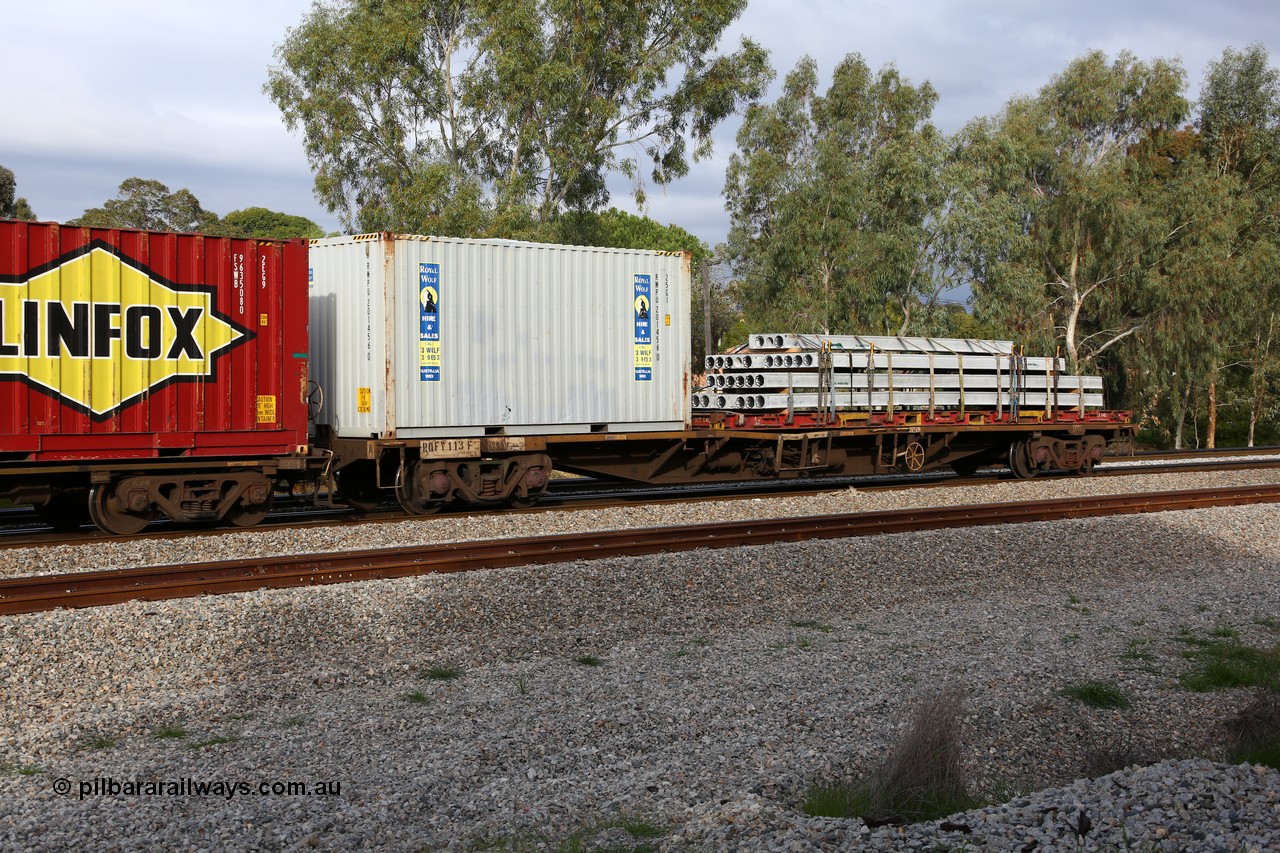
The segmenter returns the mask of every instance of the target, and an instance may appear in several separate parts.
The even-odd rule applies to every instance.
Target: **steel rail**
[[[914,509],[657,528],[632,529],[315,555],[273,557],[180,566],[167,566],[16,578],[0,581],[0,615],[115,604],[134,599],[153,600],[344,582],[673,552],[951,528],[1280,502],[1280,485],[1256,486]]]
[[[918,474],[800,478],[781,480],[751,480],[662,486],[617,482],[578,487],[571,481],[557,481],[557,490],[532,507],[521,508],[466,505],[440,513],[439,518],[492,513],[536,513],[554,510],[600,509],[649,504],[689,503],[779,496],[802,497],[850,488],[867,491],[974,486],[1011,480],[1007,470],[996,468],[961,477],[944,468]],[[344,510],[296,511],[274,515],[255,528],[221,527],[200,525],[184,526],[161,522],[134,536],[117,536],[86,528],[72,533],[50,531],[37,522],[38,529],[0,530],[0,553],[16,548],[122,542],[141,540],[175,540],[197,535],[216,536],[272,529],[299,529],[317,526],[336,526],[414,520],[396,506],[369,512]],[[1128,457],[1104,457],[1105,467],[1093,469],[1090,478],[1263,469],[1280,467],[1280,460],[1257,460],[1244,457],[1197,463],[1143,464]],[[1070,474],[1047,473],[1025,482],[1043,482]]]

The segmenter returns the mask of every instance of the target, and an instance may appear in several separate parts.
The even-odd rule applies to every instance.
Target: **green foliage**
[[[833,629],[831,625],[815,620],[808,619],[804,620],[791,620],[791,627],[816,630],[825,633],[830,633]]]
[[[766,53],[748,40],[727,56],[713,53],[721,34],[741,12],[746,0],[612,0],[588,5],[566,0],[422,0],[386,4],[378,0],[331,0],[317,3],[279,47],[266,89],[292,129],[301,129],[321,200],[351,225],[430,233],[517,236],[522,227],[545,223],[564,210],[595,210],[607,203],[606,175],[617,171],[634,180],[636,198],[643,200],[642,161],[652,182],[663,185],[686,174],[689,160],[709,154],[713,127],[768,84]]]
[[[123,228],[183,232],[219,233],[221,223],[216,214],[206,211],[195,196],[186,188],[171,192],[167,186],[158,181],[132,177],[120,183],[117,197],[106,202],[102,207],[90,209],[67,224],[100,228]]]
[[[1226,721],[1226,727],[1232,736],[1229,753],[1232,761],[1237,763],[1246,762],[1256,765],[1280,769],[1280,692],[1272,689],[1258,691],[1253,701],[1236,715]]]
[[[188,737],[188,732],[181,727],[169,725],[165,725],[157,728],[152,732],[152,737],[156,739],[180,739]]]
[[[574,661],[584,666],[595,667],[602,665],[602,660],[598,657],[594,655],[583,655],[574,658]]]
[[[407,701],[414,704],[426,704],[430,702],[429,698],[421,690],[409,691],[402,696]]]
[[[1235,763],[1248,763],[1258,766],[1264,766],[1280,770],[1280,731],[1276,731],[1270,739],[1236,748],[1231,752],[1231,760]]]
[[[6,167],[0,166],[0,219],[11,219],[27,221],[33,221],[37,219],[26,198],[16,197],[16,178],[14,173]]]
[[[868,816],[874,814],[876,807],[875,797],[868,786],[833,783],[813,786],[806,791],[802,807],[805,814],[816,817],[844,818]]]
[[[1094,366],[1103,354],[1139,330],[1158,305],[1159,289],[1149,274],[1151,259],[1159,256],[1174,227],[1157,206],[1144,203],[1143,186],[1130,167],[1129,151],[1148,137],[1178,126],[1190,108],[1181,91],[1186,76],[1175,61],[1141,62],[1124,52],[1111,62],[1096,50],[1074,61],[1034,97],[1013,99],[998,118],[974,120],[957,137],[947,176],[952,195],[941,240],[948,266],[962,270],[972,283],[977,318],[1000,325],[1035,352],[1053,351],[1060,341],[1073,373]]]
[[[41,768],[34,764],[26,764],[20,765],[13,762],[0,763],[0,776],[18,775],[19,776],[32,776],[37,775],[43,772]]]
[[[1123,709],[1130,706],[1131,701],[1124,691],[1112,684],[1104,682],[1092,680],[1071,684],[1058,691],[1059,695],[1077,700],[1090,707],[1102,709]]]
[[[860,55],[852,54],[841,62],[825,95],[819,94],[816,62],[806,56],[786,78],[782,97],[772,105],[754,105],[748,108],[726,176],[725,195],[732,222],[726,256],[742,286],[751,328],[771,326],[805,332],[904,333],[923,299],[934,298],[929,220],[939,215],[944,198],[938,180],[943,138],[929,121],[938,96],[928,83],[913,87],[890,65],[874,75]]]
[[[294,238],[319,238],[324,236],[324,230],[316,223],[305,217],[273,211],[263,207],[252,207],[229,212],[222,220],[221,233],[227,236],[268,240],[280,240]]]
[[[1258,687],[1270,690],[1280,690],[1280,645],[1265,650],[1244,645],[1233,633],[1225,636],[1220,634],[1203,638],[1184,632],[1179,638],[1187,647],[1183,655],[1196,664],[1192,670],[1181,677],[1182,684],[1190,690],[1200,692],[1241,687]]]
[[[85,738],[81,745],[81,749],[96,750],[101,750],[113,748],[117,745],[117,739],[111,735],[103,734],[94,734]]]
[[[425,671],[425,675],[432,680],[453,680],[461,677],[463,673],[460,668],[446,664],[437,664],[431,666]]]
[[[566,244],[676,252],[689,252],[695,265],[712,257],[711,249],[701,240],[683,228],[674,224],[662,225],[646,216],[639,216],[613,208],[600,212],[571,211],[557,217],[551,222],[548,235],[549,241]]]

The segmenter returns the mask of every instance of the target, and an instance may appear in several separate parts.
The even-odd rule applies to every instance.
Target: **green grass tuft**
[[[1189,689],[1198,692],[1245,687],[1253,687],[1273,690],[1280,689],[1280,646],[1264,649],[1246,646],[1233,635],[1224,635],[1215,633],[1215,637],[1206,639],[1184,634],[1178,637],[1188,647],[1182,655],[1196,664],[1193,669],[1181,677],[1182,684]]]
[[[1131,703],[1127,695],[1117,687],[1109,683],[1097,681],[1086,681],[1069,685],[1058,691],[1059,695],[1077,700],[1090,707],[1104,709],[1121,709],[1129,707]]]
[[[895,819],[916,822],[935,819],[980,805],[967,791],[960,762],[959,725],[964,699],[963,690],[947,687],[922,699],[911,724],[894,750],[868,781],[816,786],[807,791],[804,803],[805,812],[814,816],[859,817],[869,821]]]
[[[592,667],[596,667],[602,665],[602,660],[596,656],[587,654],[574,658],[574,661],[582,665]]]
[[[422,691],[416,690],[403,694],[403,698],[410,703],[421,704],[427,704],[430,700]]]
[[[1280,693],[1261,689],[1257,694],[1253,702],[1234,717],[1227,721],[1227,728],[1233,736],[1230,752],[1233,761],[1239,763],[1245,762],[1280,769]]]
[[[117,741],[115,737],[103,734],[97,734],[87,737],[82,743],[82,749],[88,749],[99,750],[112,748],[117,745]]]
[[[156,739],[179,739],[188,737],[188,732],[183,728],[176,726],[161,726],[152,731],[152,737]]]
[[[618,821],[618,826],[627,832],[635,839],[654,839],[663,837],[666,833],[660,826],[653,822],[643,818],[625,816]]]
[[[0,763],[0,776],[8,776],[12,775],[27,776],[33,776],[43,772],[37,765],[31,764],[20,765],[10,762],[5,763]]]
[[[802,807],[805,814],[815,817],[845,818],[866,816],[875,813],[877,802],[869,784],[840,784],[814,785],[807,791]]]
[[[1248,763],[1258,766],[1266,766],[1280,771],[1280,736],[1276,736],[1271,741],[1238,748],[1232,752],[1232,761],[1236,763]]]
[[[449,665],[441,664],[430,666],[425,672],[426,677],[433,680],[452,680],[461,677],[463,673],[460,668]]]

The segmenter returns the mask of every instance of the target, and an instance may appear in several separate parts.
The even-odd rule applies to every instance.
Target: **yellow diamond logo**
[[[218,356],[253,337],[252,333],[215,310],[213,287],[173,285],[99,240],[18,281],[0,283],[0,377],[18,377],[101,421],[167,383],[213,377]]]

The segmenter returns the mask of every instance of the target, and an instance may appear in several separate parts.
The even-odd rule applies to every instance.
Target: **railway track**
[[[302,556],[287,556],[197,564],[27,577],[0,581],[0,615],[108,605],[137,599],[156,600],[274,588],[281,588],[638,555],[912,531],[1280,502],[1280,485],[1256,486],[888,511],[662,528],[649,528]]]
[[[518,509],[506,507],[488,508],[471,505],[443,513],[473,515],[494,512],[542,512],[547,510],[609,508],[645,503],[672,503],[777,496],[803,496],[849,488],[868,491],[977,485],[1009,478],[1005,469],[988,469],[963,478],[946,471],[912,475],[890,475],[876,478],[858,477],[759,481],[673,487],[657,487],[592,480],[554,480],[551,491],[535,507]],[[129,537],[108,535],[90,526],[71,531],[52,531],[28,510],[0,510],[0,551],[15,548],[181,538],[197,535],[216,535],[246,532],[243,528],[211,526],[182,526],[163,521],[153,523],[146,531]],[[1277,448],[1260,448],[1252,450],[1195,451],[1167,452],[1108,458],[1091,476],[1107,476],[1280,467],[1280,460],[1256,459],[1260,455],[1276,455]],[[316,508],[309,505],[295,505],[273,513],[259,528],[296,528],[388,522],[412,518],[393,505],[373,512],[355,512],[342,508]]]

